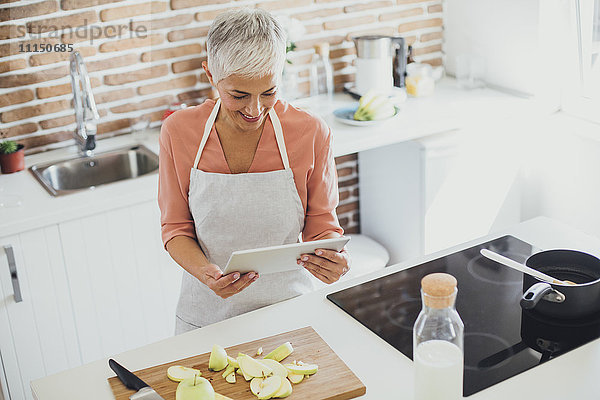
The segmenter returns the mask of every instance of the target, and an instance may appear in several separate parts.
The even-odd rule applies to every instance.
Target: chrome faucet
[[[70,57],[70,73],[73,96],[73,100],[77,125],[73,135],[79,147],[79,150],[82,155],[91,156],[96,145],[95,140],[96,130],[97,132],[96,124],[99,116],[93,96],[89,77],[82,57],[78,51],[74,51]]]

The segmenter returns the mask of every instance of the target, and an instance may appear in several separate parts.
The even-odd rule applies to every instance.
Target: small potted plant
[[[3,174],[7,174],[20,171],[24,169],[25,165],[24,158],[24,147],[22,144],[18,144],[14,141],[10,140],[7,140],[0,142],[0,169]]]

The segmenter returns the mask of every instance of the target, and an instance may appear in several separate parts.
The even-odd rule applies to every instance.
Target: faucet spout
[[[82,57],[78,51],[74,51],[70,57],[70,73],[73,96],[73,103],[76,119],[76,128],[73,134],[79,147],[79,151],[84,155],[90,156],[95,147],[95,137],[97,130],[96,124],[100,117],[99,116],[93,95],[89,76]]]

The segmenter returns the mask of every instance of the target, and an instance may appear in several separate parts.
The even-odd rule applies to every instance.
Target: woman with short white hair
[[[233,251],[286,244],[297,242],[300,234],[305,241],[337,237],[343,234],[335,212],[338,203],[337,178],[332,148],[332,135],[324,121],[277,98],[285,59],[286,39],[283,29],[274,17],[262,9],[241,9],[223,13],[216,17],[209,31],[207,42],[207,61],[203,62],[203,69],[220,96],[216,101],[206,100],[203,104],[178,111],[164,121],[160,136],[159,205],[161,210],[162,237],[165,248],[174,260],[185,269],[176,316],[176,334],[181,333],[311,291],[313,287],[312,276],[326,283],[334,282],[349,270],[348,252],[321,249],[298,260],[303,269],[259,276],[256,272],[222,274],[223,269]]]

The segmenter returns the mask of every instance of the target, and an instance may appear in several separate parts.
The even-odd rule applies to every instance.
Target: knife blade
[[[134,374],[118,363],[114,359],[109,359],[109,367],[113,370],[124,385],[129,389],[138,391],[129,397],[130,400],[165,400],[158,393],[142,380]]]

